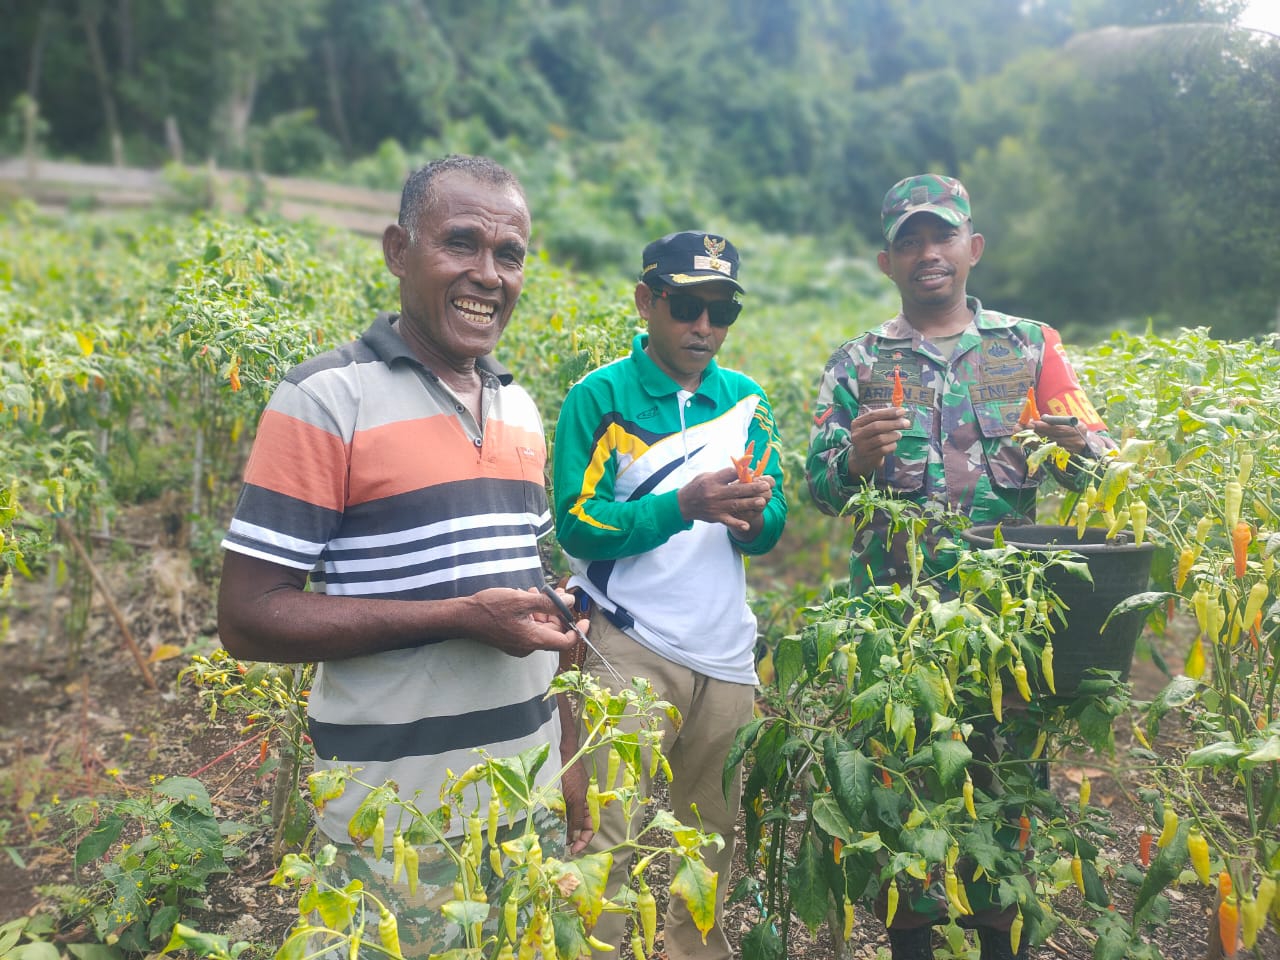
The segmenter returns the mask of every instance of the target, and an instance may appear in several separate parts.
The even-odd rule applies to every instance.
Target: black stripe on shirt
[[[388,762],[407,757],[440,755],[451,751],[483,747],[519,739],[535,733],[550,719],[555,705],[552,699],[539,695],[520,703],[445,717],[431,717],[400,724],[335,724],[309,718],[309,730],[317,757],[344,762]]]

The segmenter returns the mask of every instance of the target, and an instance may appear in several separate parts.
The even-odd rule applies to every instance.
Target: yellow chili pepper
[[[1047,742],[1047,732],[1042,730],[1038,733],[1030,759],[1039,759]]]
[[[385,846],[385,818],[380,815],[377,820],[372,835],[372,850],[375,859],[381,860]]]
[[[417,850],[412,844],[404,843],[403,863],[410,896],[415,895],[419,877],[419,855]]]
[[[1184,674],[1193,679],[1198,679],[1203,675],[1205,668],[1205,658],[1202,640],[1198,635],[1194,641],[1190,652],[1184,664]]]
[[[1083,865],[1081,857],[1078,854],[1072,857],[1071,868],[1073,879],[1078,890],[1081,894],[1085,894],[1085,886],[1083,874]]]
[[[392,883],[396,883],[403,869],[404,859],[405,842],[403,836],[397,828],[393,838],[393,870]]]
[[[1130,518],[1133,531],[1135,544],[1143,544],[1148,518],[1148,505],[1142,501],[1136,501],[1130,504]]]
[[[1045,682],[1051,693],[1056,693],[1056,688],[1054,676],[1054,651],[1052,641],[1048,639],[1041,653],[1041,669]]]
[[[1241,938],[1246,949],[1252,949],[1255,945],[1260,926],[1260,920],[1256,901],[1251,897],[1241,899],[1239,910],[1241,925]]]
[[[600,801],[598,785],[594,777],[592,777],[588,785],[586,793],[586,801],[590,816],[593,831],[599,831],[601,823]]]
[[[1090,510],[1089,505],[1082,499],[1076,503],[1074,514],[1074,519],[1077,536],[1078,539],[1083,539],[1087,523]]]
[[[637,898],[637,908],[639,913],[643,935],[646,956],[653,952],[656,933],[656,922],[657,918],[656,905],[656,900],[643,876],[640,879],[639,892]]]
[[[1168,845],[1174,838],[1176,834],[1179,822],[1177,813],[1172,810],[1166,808],[1163,815],[1163,821],[1162,830],[1156,842],[1157,847],[1162,849]]]
[[[1202,516],[1197,522],[1194,537],[1195,542],[1200,545],[1204,544],[1215,520],[1208,516]]]
[[[491,796],[488,806],[487,839],[488,844],[492,846],[496,843],[501,807],[500,802],[496,796]]]
[[[953,869],[948,868],[945,873],[944,878],[944,885],[948,901],[957,914],[962,915],[967,915],[960,898],[958,879]]]
[[[1240,519],[1240,513],[1243,497],[1242,485],[1236,480],[1230,480],[1224,486],[1224,517],[1225,525],[1228,531],[1232,530]]]
[[[379,940],[383,948],[389,952],[393,957],[401,957],[401,948],[398,936],[398,924],[395,915],[383,905],[380,910],[380,915],[378,925]]]
[[[646,960],[648,955],[645,951],[642,935],[637,931],[632,934],[631,941],[632,953],[636,960]]]
[[[977,820],[977,815],[974,800],[974,786],[970,774],[966,771],[964,784],[962,790],[965,810],[972,820]]]
[[[1177,564],[1175,578],[1174,582],[1175,590],[1181,591],[1184,585],[1196,558],[1195,552],[1189,547],[1184,547],[1180,552]]]
[[[1010,941],[1012,952],[1016,956],[1021,945],[1024,920],[1020,907],[1010,925]]]
[[[1083,776],[1080,784],[1079,793],[1079,808],[1082,813],[1088,805],[1091,794],[1091,782],[1087,776]]]
[[[519,903],[513,892],[503,905],[503,916],[504,928],[508,941],[513,942],[517,939],[518,911]]]
[[[1260,919],[1265,919],[1272,905],[1275,896],[1277,885],[1276,881],[1271,875],[1264,875],[1259,882],[1256,898],[1258,912]]]
[[[1260,612],[1269,594],[1268,584],[1264,581],[1258,581],[1253,584],[1247,597],[1243,619],[1244,624],[1252,625]]]
[[[1208,885],[1210,878],[1210,857],[1208,844],[1198,827],[1192,826],[1188,838],[1188,851],[1193,869],[1202,884]]]
[[[847,943],[851,938],[855,922],[854,905],[846,896],[843,901],[844,911],[843,940]]]
[[[1250,452],[1241,453],[1239,460],[1239,469],[1237,481],[1243,488],[1247,487],[1254,462],[1254,454]]]
[[[1130,508],[1121,508],[1115,515],[1105,535],[1105,540],[1112,540],[1122,530],[1129,524],[1131,513]]]
[[[1019,659],[1013,664],[1012,671],[1018,691],[1025,701],[1030,702],[1032,698],[1031,690],[1029,686],[1027,671],[1024,661]]]
[[[997,723],[1002,722],[1002,709],[1003,691],[1002,682],[993,658],[989,670],[990,698],[993,714]]]
[[[886,927],[891,929],[898,907],[900,895],[897,885],[896,877],[890,879],[887,895]]]

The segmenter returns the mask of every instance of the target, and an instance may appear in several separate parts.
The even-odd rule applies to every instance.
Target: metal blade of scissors
[[[541,587],[542,592],[551,598],[558,611],[577,637],[599,658],[602,664],[621,685],[626,686],[626,681],[622,676],[608,661],[599,650],[579,627],[573,613],[550,584],[543,583]]]

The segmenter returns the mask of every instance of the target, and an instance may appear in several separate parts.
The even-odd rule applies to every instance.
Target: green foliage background
[[[972,0],[729,0],[713,7],[676,0],[366,0],[310,0],[134,3],[127,0],[0,0],[0,103],[10,114],[0,131],[0,151],[23,147],[22,102],[38,103],[44,150],[52,155],[156,165],[168,158],[165,125],[179,132],[186,161],[309,174],[395,190],[411,166],[446,152],[488,152],[517,170],[529,190],[540,242],[556,262],[612,276],[627,272],[645,239],[694,224],[750,240],[752,289],[787,300],[796,286],[829,280],[811,268],[865,255],[879,242],[878,208],[885,189],[903,175],[928,169],[959,175],[972,189],[977,225],[990,242],[973,290],[994,306],[1097,335],[1113,328],[1212,324],[1216,336],[1251,335],[1273,327],[1280,298],[1280,234],[1272,228],[1279,206],[1280,44],[1231,27],[1242,0]],[[757,288],[766,255],[782,283]],[[755,234],[812,241],[754,244]]]

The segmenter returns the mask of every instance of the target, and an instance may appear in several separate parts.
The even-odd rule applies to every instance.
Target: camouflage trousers
[[[418,884],[411,895],[403,874],[397,882],[392,882],[393,861],[389,842],[382,859],[373,859],[371,851],[333,842],[338,851],[334,862],[323,870],[325,882],[341,889],[356,879],[397,917],[402,954],[410,960],[421,960],[466,945],[465,930],[445,917],[440,908],[454,898],[454,883],[459,878],[455,862],[443,843],[419,847]],[[534,825],[545,856],[564,859],[566,846],[566,825],[557,815],[543,808],[534,814]],[[491,906],[499,903],[503,880],[491,870],[487,846],[482,853],[480,878]],[[331,956],[346,958],[344,941],[313,936],[307,953],[314,958],[328,947]],[[524,833],[524,821],[498,828],[497,845]],[[374,906],[366,926],[365,938],[377,941],[376,926],[378,915]],[[484,927],[486,934],[497,930],[498,916],[493,907]],[[385,960],[385,954],[370,950],[365,954]],[[462,842],[461,837],[451,841],[455,851]]]

